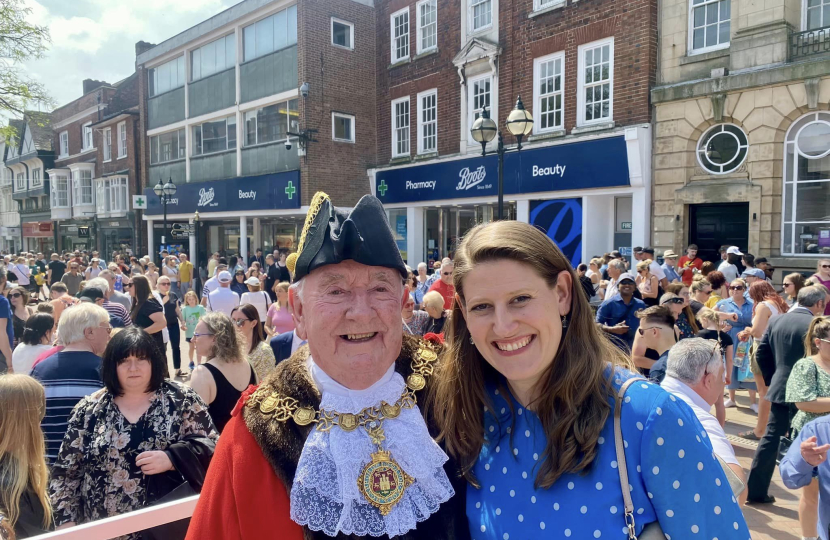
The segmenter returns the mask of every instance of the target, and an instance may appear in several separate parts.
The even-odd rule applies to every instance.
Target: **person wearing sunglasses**
[[[14,341],[12,348],[16,347],[23,335],[25,324],[29,317],[34,313],[34,309],[29,306],[29,292],[24,286],[16,286],[7,293],[7,297],[11,305],[14,336]]]
[[[647,378],[659,384],[665,375],[667,354],[669,350],[678,340],[675,324],[676,318],[670,309],[664,305],[648,307],[636,314],[640,321],[634,340],[632,351],[632,358],[641,373]]]
[[[276,359],[273,351],[266,338],[263,326],[259,319],[259,312],[256,306],[249,303],[244,303],[232,311],[231,318],[233,322],[239,330],[242,338],[244,351],[248,361],[255,370],[258,381],[263,381],[276,367]]]
[[[737,320],[730,320],[727,332],[735,345],[737,350],[740,341],[739,334],[746,328],[751,326],[754,302],[745,295],[747,288],[745,281],[741,279],[735,279],[728,285],[729,297],[719,301],[714,308],[716,312],[734,314],[738,316]],[[750,406],[755,405],[757,408],[757,401],[756,397],[757,387],[752,378],[749,360],[742,362],[736,361],[731,376],[731,382],[727,387],[729,391],[729,399],[725,401],[725,408],[736,407],[735,395],[737,390],[748,390],[750,399]]]
[[[830,290],[830,259],[821,259],[817,265],[817,272],[812,277],[813,280]],[[823,315],[830,315],[830,302],[829,301]]]
[[[445,260],[441,265],[439,272],[440,278],[435,281],[430,287],[428,292],[435,291],[439,292],[444,299],[444,309],[447,310],[451,309],[453,300],[455,293],[455,289],[452,283],[452,275],[454,268],[453,262],[449,260]]]
[[[245,282],[246,278],[246,274],[244,270],[238,269],[234,272],[234,278],[231,283],[230,289],[240,297],[245,293],[248,292],[248,288]]]

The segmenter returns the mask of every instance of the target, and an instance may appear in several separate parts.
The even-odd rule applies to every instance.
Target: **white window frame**
[[[109,201],[109,212],[113,213],[126,213],[128,210],[128,201],[129,195],[128,188],[127,177],[123,176],[109,177],[109,192],[107,195]],[[119,199],[119,193],[123,194],[123,199]]]
[[[416,24],[417,28],[416,45],[417,54],[421,54],[430,51],[438,49],[437,15],[437,0],[422,0],[416,4]],[[431,6],[434,12],[435,20],[427,25],[422,25],[422,8]],[[423,46],[424,37],[423,32],[430,27],[432,27],[434,32],[434,44],[429,46]]]
[[[479,33],[491,29],[493,26],[494,12],[497,7],[495,0],[467,0],[468,5],[467,7],[468,33],[470,35]],[[481,4],[488,3],[490,4],[490,20],[488,24],[479,27],[475,27],[474,10],[475,7]]]
[[[490,96],[488,109],[490,114],[490,118],[498,123],[498,114],[497,105],[498,95],[495,86],[495,76],[491,73],[487,73],[467,80],[467,101],[468,125],[472,125],[476,118],[475,115],[479,108],[475,108],[474,91],[476,84],[484,80],[490,80],[489,96]],[[468,144],[477,148],[481,145],[473,139],[469,129],[467,129]]]
[[[118,140],[117,144],[118,148],[118,159],[121,159],[127,157],[127,134],[126,121],[123,121],[117,124]]]
[[[42,168],[33,168],[31,171],[31,184],[32,188],[41,187],[43,182],[42,173]]]
[[[396,99],[391,102],[391,122],[390,122],[392,133],[392,158],[403,157],[407,157],[411,155],[411,105],[410,95],[405,97]],[[405,118],[406,126],[399,125],[398,107],[406,105]],[[399,134],[405,135],[406,139],[405,143],[406,147],[404,151],[399,151],[399,146],[401,145],[402,139]]]
[[[565,53],[561,51],[555,53],[534,59],[533,84],[533,109],[534,119],[533,134],[547,133],[564,129],[565,99]],[[540,90],[541,80],[541,70],[542,64],[559,61],[559,68],[560,87],[559,91],[554,91],[548,94],[542,95]],[[542,127],[542,108],[541,103],[543,98],[560,95],[560,122],[556,125],[545,128]]]
[[[346,114],[347,113],[332,112],[332,140],[337,142],[356,143],[356,138],[355,134],[356,130],[356,120],[354,115]],[[342,118],[347,118],[351,120],[351,139],[339,139],[335,137],[335,121],[337,117]]]
[[[700,7],[710,4],[719,4],[720,0],[705,0],[700,4],[694,4],[694,0],[688,0],[688,27],[687,31],[688,37],[688,55],[695,55],[718,50],[721,50],[729,47],[731,42],[731,33],[732,29],[731,20],[731,0],[728,0],[730,3],[730,37],[726,42],[717,44],[712,46],[705,46],[705,31],[704,34],[704,47],[698,48],[694,48],[694,9]],[[719,26],[722,22],[719,18],[717,24]],[[720,18],[720,9],[718,6],[718,13]]]
[[[409,6],[390,15],[390,36],[391,58],[391,65],[405,60],[410,57],[411,41],[411,26]],[[396,19],[406,13],[406,33],[396,38]],[[398,57],[398,39],[406,38],[405,53]]]
[[[189,50],[190,58],[190,67],[189,82],[195,82],[207,78],[211,76],[228,70],[235,67],[236,63],[236,33],[231,33],[213,40],[195,49]],[[214,70],[210,73],[206,74],[202,72],[202,56],[208,52],[207,47],[211,47],[214,61]],[[225,60],[223,66],[220,68],[216,66],[218,46],[220,41],[222,42],[222,55]],[[233,51],[227,51],[229,42],[233,47]],[[231,52],[231,58],[228,58],[228,52]]]
[[[59,157],[69,157],[69,142],[68,131],[64,131],[59,134],[59,149],[60,153]]]
[[[52,197],[51,204],[52,208],[70,208],[70,178],[65,174],[57,174],[51,176],[51,187]],[[65,201],[63,205],[59,203],[59,191],[63,192]],[[63,184],[63,190],[58,190],[61,183]]]
[[[92,171],[87,169],[76,169],[72,171],[73,195],[73,204],[76,206],[87,206],[95,204],[95,188],[94,181],[92,177]],[[81,177],[86,173],[89,173],[88,184],[86,186],[86,179]],[[87,187],[89,191],[89,200],[85,197]]]
[[[106,128],[102,130],[103,154],[103,162],[110,162],[112,159],[112,132],[111,128]]]
[[[538,12],[560,5],[565,4],[567,0],[534,0],[534,12]]]
[[[25,173],[16,173],[15,178],[15,191],[25,191],[27,190]]]
[[[190,126],[191,132],[191,142],[190,157],[199,157],[212,155],[233,150],[235,150],[238,144],[237,135],[237,128],[236,124],[237,118],[235,114],[225,117],[221,117],[209,120]],[[226,133],[225,137],[226,141],[226,149],[209,152],[204,152],[204,135],[203,128],[204,124],[218,122],[224,120],[225,124]],[[202,153],[196,153],[197,148],[197,143],[194,130],[199,128],[201,137]],[[234,134],[234,146],[230,147],[229,141],[231,132]],[[231,121],[235,122],[231,131],[229,123]],[[253,110],[255,113],[258,109]]]
[[[417,152],[419,155],[436,153],[438,152],[438,128],[437,117],[438,108],[437,89],[430,89],[417,94]],[[424,146],[425,132],[425,127],[427,124],[424,120],[424,98],[434,97],[435,104],[433,118],[428,124],[433,124],[435,131],[435,139],[434,148],[428,149]]]
[[[355,46],[354,39],[354,24],[338,18],[331,17],[331,21],[330,25],[331,29],[331,44],[332,46],[347,50],[354,50]],[[345,46],[338,44],[334,43],[334,25],[335,23],[343,25],[349,27],[349,40],[350,46]]]
[[[613,108],[614,94],[614,38],[611,37],[582,45],[578,47],[578,75],[577,98],[577,126],[583,126],[613,122],[614,114]],[[586,120],[585,86],[585,50],[599,48],[609,44],[609,115],[605,118]],[[590,85],[595,86],[594,81]]]
[[[807,25],[808,5],[808,0],[802,0],[801,28],[802,31],[810,30]],[[830,4],[823,4],[819,6],[820,12],[826,9],[830,10]]]
[[[82,143],[82,152],[88,151],[94,149],[93,130],[91,126],[92,122],[87,122],[82,125],[82,132],[83,136]]]

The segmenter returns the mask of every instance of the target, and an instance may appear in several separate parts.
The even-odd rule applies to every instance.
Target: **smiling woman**
[[[567,259],[546,235],[530,225],[512,221],[500,221],[472,228],[457,250],[453,280],[456,296],[449,322],[448,350],[438,371],[429,409],[440,429],[440,437],[450,456],[458,460],[468,479],[466,511],[471,530],[478,539],[499,540],[512,537],[555,538],[620,538],[620,530],[641,536],[646,526],[677,538],[688,536],[688,530],[710,537],[728,530],[748,539],[747,526],[708,441],[698,435],[702,429],[691,410],[657,386],[642,381],[625,388],[623,382],[632,378],[629,361],[595,325],[586,296],[575,291],[576,277]],[[621,392],[621,428],[625,444],[615,445],[614,413],[616,395]],[[707,494],[701,504],[676,513],[672,501],[692,499],[697,492]],[[626,454],[630,487],[621,478],[618,461]]]

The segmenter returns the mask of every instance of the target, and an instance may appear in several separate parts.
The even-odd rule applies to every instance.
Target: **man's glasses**
[[[646,328],[638,328],[638,332],[640,336],[644,336],[645,329],[646,330],[656,329],[659,330],[663,330],[663,328],[661,327],[650,327]]]

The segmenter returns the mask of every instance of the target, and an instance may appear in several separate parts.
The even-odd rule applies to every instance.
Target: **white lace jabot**
[[[291,517],[294,522],[335,537],[338,533],[377,537],[385,535],[392,537],[404,534],[435,513],[441,505],[455,494],[443,468],[448,458],[431,437],[418,406],[411,409],[403,409],[399,417],[382,422],[386,437],[383,448],[391,453],[392,457],[415,482],[407,488],[401,501],[385,516],[365,500],[358,488],[358,477],[376,449],[364,429],[346,432],[336,427],[327,432],[312,431],[304,444],[291,491]],[[366,390],[353,391],[336,382],[309,358],[308,367],[314,381],[322,393],[321,408],[346,413],[358,413],[364,408],[378,405],[383,401],[394,403],[400,398],[405,386],[404,378],[391,366],[381,379]]]

